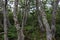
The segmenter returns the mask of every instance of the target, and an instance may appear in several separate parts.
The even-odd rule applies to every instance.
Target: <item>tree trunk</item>
[[[24,15],[24,21],[25,19],[24,23],[26,26],[27,18],[29,13],[30,7],[30,0],[25,0],[25,4]]]
[[[56,24],[56,16],[58,4],[59,0],[57,0],[53,1],[53,3],[52,8],[53,6],[52,10],[53,8],[52,17],[51,28],[52,36],[53,40],[55,40],[55,36],[56,30],[55,26]]]
[[[36,13],[38,17],[38,20],[40,28],[42,32],[44,31],[43,22],[42,24],[42,19],[39,8],[39,2],[40,1],[36,0]]]
[[[26,24],[29,11],[29,0],[25,0],[25,7],[23,15],[22,22],[21,33],[23,36],[22,40],[23,39],[24,40],[24,38],[23,29]]]
[[[7,21],[7,0],[5,0],[4,3],[3,10],[4,22],[4,40],[8,40],[8,32]]]
[[[13,17],[15,24],[15,25],[17,32],[18,39],[16,40],[23,40],[22,37],[23,39],[23,35],[21,33],[21,29],[20,25],[18,21],[17,15],[18,11],[18,0],[15,0],[14,5]]]
[[[40,28],[40,30],[41,40],[43,40],[43,35],[44,29],[42,21],[42,19],[39,8],[39,0],[36,0],[36,13],[38,17],[38,21]]]
[[[42,20],[44,25],[46,29],[46,36],[47,40],[52,40],[52,36],[50,28],[50,26],[46,17],[45,11],[43,7],[44,6],[41,0],[39,0],[40,2],[40,11],[42,16]]]

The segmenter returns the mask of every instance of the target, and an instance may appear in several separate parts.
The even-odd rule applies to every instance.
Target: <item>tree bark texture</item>
[[[4,21],[4,40],[8,40],[8,32],[7,21],[7,0],[5,0],[4,3],[3,7],[3,11]]]
[[[52,13],[52,17],[51,28],[52,36],[53,40],[55,40],[55,36],[56,30],[55,26],[56,24],[56,17],[58,4],[59,0],[54,0],[53,2],[52,9],[53,9]]]
[[[15,24],[15,25],[17,32],[18,39],[16,40],[23,40],[24,38],[22,34],[21,28],[19,23],[18,20],[17,14],[18,12],[18,0],[15,0],[14,2],[14,6],[13,17]]]
[[[48,40],[52,40],[52,36],[50,28],[50,26],[46,17],[46,14],[43,6],[44,6],[41,0],[39,0],[40,2],[40,11],[42,16],[42,20],[44,25],[46,29],[46,39]]]

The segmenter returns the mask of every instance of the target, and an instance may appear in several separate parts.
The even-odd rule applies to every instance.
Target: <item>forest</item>
[[[60,0],[0,0],[0,40],[60,40]]]

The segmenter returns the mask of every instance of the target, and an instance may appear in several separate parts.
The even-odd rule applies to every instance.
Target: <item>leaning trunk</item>
[[[47,40],[52,40],[51,29],[50,31],[50,26],[46,17],[45,11],[43,6],[44,6],[41,0],[39,0],[40,2],[40,11],[42,16],[42,20],[44,25],[46,29],[46,36]]]

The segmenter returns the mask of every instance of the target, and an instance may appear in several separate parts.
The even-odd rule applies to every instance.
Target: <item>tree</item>
[[[13,17],[15,24],[15,26],[17,30],[18,39],[16,40],[24,40],[24,39],[23,30],[22,32],[23,28],[22,26],[21,28],[17,18],[18,8],[18,0],[15,0],[14,4],[14,8]]]
[[[7,0],[5,0],[4,3],[3,7],[3,11],[4,21],[4,40],[8,40],[8,32],[7,21]]]
[[[26,26],[27,18],[29,13],[30,7],[30,0],[25,0],[24,4],[25,2],[25,4],[23,16],[23,20],[25,20],[24,23]]]
[[[40,11],[42,16],[42,20],[44,25],[46,28],[47,40],[52,40],[52,37],[56,37],[54,36],[55,34],[55,22],[56,16],[57,6],[59,1],[58,0],[54,0],[53,4],[53,8],[52,17],[52,25],[50,30],[50,26],[47,19],[46,20],[46,16],[45,11],[43,6],[44,6],[41,0],[40,1]],[[51,32],[52,32],[52,33],[51,34]]]
[[[52,40],[52,36],[50,28],[50,26],[46,17],[46,12],[45,14],[44,6],[41,0],[39,0],[40,4],[39,2],[40,6],[40,12],[42,16],[42,20],[44,25],[46,29],[46,36],[47,40]]]
[[[23,34],[23,29],[26,24],[28,15],[29,13],[30,4],[30,0],[25,0],[24,2],[25,4],[24,11],[22,19],[22,25],[21,30],[21,34]],[[24,39],[23,38],[23,40],[24,40]]]
[[[43,37],[42,34],[43,36],[44,29],[42,21],[42,19],[39,8],[40,7],[39,2],[40,1],[36,0],[36,13],[38,17],[38,21],[41,33],[40,32],[41,36],[42,37]],[[40,39],[43,40],[42,38]]]
[[[36,0],[36,10],[38,18],[39,25],[42,32],[44,31],[44,29],[43,24],[41,18],[42,20],[39,8],[39,2],[40,1]]]
[[[55,40],[55,36],[56,30],[55,26],[56,24],[56,19],[57,9],[59,1],[60,0],[55,0],[53,1],[52,10],[53,8],[52,15],[52,19],[51,26],[52,36],[53,40]]]

